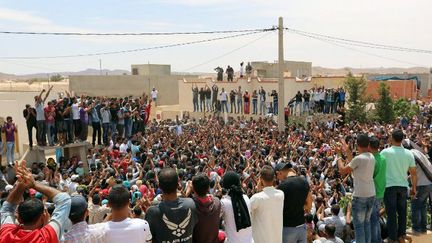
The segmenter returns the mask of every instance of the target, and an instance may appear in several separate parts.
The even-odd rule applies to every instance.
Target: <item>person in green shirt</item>
[[[375,159],[374,175],[373,176],[376,194],[376,199],[375,204],[372,211],[371,220],[371,242],[374,243],[382,242],[381,236],[381,232],[379,220],[380,216],[381,204],[383,200],[386,186],[386,161],[384,157],[379,153],[379,149],[380,143],[379,139],[375,137],[370,137],[369,146],[370,152],[374,155]]]
[[[406,238],[407,212],[407,194],[409,185],[408,180],[408,173],[409,171],[412,186],[410,193],[411,197],[415,198],[416,192],[417,182],[416,167],[413,153],[401,146],[404,135],[403,130],[396,129],[392,132],[391,139],[391,147],[384,149],[381,153],[386,160],[387,165],[386,172],[386,188],[384,196],[384,200],[387,216],[387,224],[390,242],[401,242]]]

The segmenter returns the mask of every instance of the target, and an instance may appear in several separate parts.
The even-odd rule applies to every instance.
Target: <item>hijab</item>
[[[222,184],[224,189],[228,190],[228,194],[231,198],[233,209],[234,216],[236,227],[237,232],[243,229],[251,226],[251,222],[248,208],[245,201],[243,197],[243,192],[241,188],[240,180],[240,176],[236,172],[232,171],[228,171],[223,177]]]

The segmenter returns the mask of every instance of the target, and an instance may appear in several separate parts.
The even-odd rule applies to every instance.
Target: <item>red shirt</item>
[[[49,224],[40,229],[30,231],[24,230],[19,226],[14,224],[6,224],[1,227],[0,232],[0,243],[40,243],[44,242],[49,243],[57,243],[58,239],[57,235],[53,227]]]
[[[54,123],[55,121],[55,107],[52,107],[48,106],[44,108],[45,118],[46,116],[46,122],[49,123]]]

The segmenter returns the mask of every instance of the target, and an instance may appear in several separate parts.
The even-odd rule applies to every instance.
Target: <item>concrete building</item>
[[[365,78],[368,80],[381,80],[390,79],[394,78],[400,80],[413,80],[417,81],[416,87],[419,89],[419,95],[422,97],[427,97],[428,95],[428,91],[431,87],[431,82],[432,80],[431,73],[405,73],[403,74],[365,74]]]
[[[285,61],[284,70],[284,77],[292,77],[303,78],[312,76],[312,62],[289,61]],[[255,75],[261,78],[278,78],[278,64],[276,60],[274,63],[264,62],[251,62]]]
[[[169,65],[155,64],[137,64],[131,66],[131,71],[132,75],[149,76],[167,76],[171,75],[171,66]]]
[[[391,97],[394,99],[404,98],[407,99],[416,99],[418,95],[417,82],[414,80],[388,80],[386,81],[367,81],[366,95],[376,100],[379,98],[378,89],[379,91],[380,83],[382,82],[386,82],[390,90]]]
[[[149,94],[152,88],[155,87],[158,91],[158,98],[157,105],[175,105],[179,104],[178,87],[178,80],[186,78],[191,79],[198,78],[198,75],[171,75],[171,65],[142,64],[142,65],[131,65],[132,75],[121,75],[97,76],[93,75],[77,76],[69,76],[69,90],[73,91],[77,94],[84,94],[92,96],[102,96],[123,97],[132,95],[133,96],[140,96],[144,93]]]

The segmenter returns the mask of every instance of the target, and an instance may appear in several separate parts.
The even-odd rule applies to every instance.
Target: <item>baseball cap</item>
[[[6,185],[5,188],[6,193],[7,192],[11,190],[12,188],[13,190],[13,185]]]
[[[70,217],[73,216],[80,215],[86,211],[88,206],[86,199],[83,196],[79,195],[75,195],[71,197],[71,206],[69,215]]]
[[[286,169],[292,168],[292,164],[291,163],[287,163],[281,162],[276,165],[274,170],[276,171],[274,172],[279,171]]]

